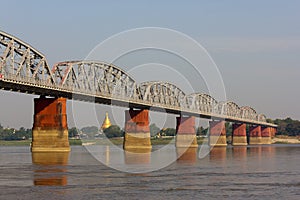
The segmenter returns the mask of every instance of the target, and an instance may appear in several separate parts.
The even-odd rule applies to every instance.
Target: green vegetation
[[[22,126],[19,130],[12,128],[3,128],[3,127],[0,123],[0,140],[12,141],[13,140],[27,140],[32,137],[31,136],[32,134],[31,129],[26,129],[23,127]]]
[[[196,131],[196,135],[199,136],[204,136],[208,134],[208,128],[205,128],[201,126],[199,127],[197,127]]]
[[[84,127],[78,132],[85,135],[83,136],[90,138],[94,138],[95,135],[99,133],[99,128],[95,126],[87,126],[89,127]]]
[[[82,143],[80,139],[84,139],[84,141],[92,141],[101,144],[108,143],[107,140],[100,140],[105,137],[105,136],[110,139],[113,144],[119,145],[123,143],[124,130],[116,125],[112,125],[112,126],[104,130],[104,134],[100,134],[98,127],[94,126],[83,127],[81,130],[75,127],[70,128],[69,131],[70,145],[81,145]],[[0,123],[0,145],[30,145],[32,136],[32,130],[22,127],[18,130],[13,128],[4,128]],[[291,137],[294,136],[300,138],[300,120],[294,120],[290,118],[284,119],[267,119],[267,122],[278,124],[277,135],[283,135]],[[161,129],[154,124],[150,124],[150,133],[153,138],[151,140],[153,144],[166,144],[172,141],[174,136],[176,135],[176,129],[172,128],[165,128]],[[207,135],[208,129],[201,126],[196,128],[196,132],[197,136],[203,136]],[[232,128],[231,123],[225,123],[227,136],[231,136]],[[204,137],[198,137],[198,144],[202,144]],[[99,139],[93,140],[98,137]],[[275,142],[278,143],[283,143],[281,142]]]
[[[113,144],[115,145],[119,145],[123,144],[123,137],[119,137],[117,138],[101,139],[91,139],[83,140],[82,143],[85,144],[101,145],[109,145]]]
[[[267,122],[272,123],[274,123],[278,125],[277,131],[277,135],[281,135],[296,136],[300,136],[300,121],[298,120],[294,120],[288,117],[289,118],[283,119],[278,119],[274,120],[268,119]]]
[[[153,136],[157,135],[160,131],[160,128],[155,125],[157,124],[154,123],[150,125],[150,135]]]
[[[122,137],[124,136],[124,131],[122,130],[121,129],[119,126],[115,125],[111,125],[111,126],[107,128],[103,131],[105,135],[107,138]]]
[[[31,140],[9,140],[11,141],[7,140],[0,140],[0,146],[30,146],[31,142]]]
[[[291,144],[289,142],[285,141],[277,141],[272,144]]]
[[[151,138],[151,144],[154,145],[164,145],[168,144],[172,143],[170,144],[175,144],[175,138],[173,137],[168,137],[166,138]]]
[[[79,139],[69,139],[69,144],[73,146],[76,145],[82,145],[82,141]]]
[[[68,129],[68,134],[69,138],[74,138],[78,136],[79,136],[79,130],[75,127],[71,127],[73,128]]]

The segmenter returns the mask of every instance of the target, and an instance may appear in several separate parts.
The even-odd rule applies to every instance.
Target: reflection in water
[[[195,164],[197,160],[197,153],[198,148],[193,147],[185,148],[178,148],[180,147],[176,148],[177,158],[177,162],[182,163]]]
[[[261,146],[261,151],[262,155],[267,155],[265,156],[271,157],[272,156],[273,157],[275,153],[275,147],[274,149],[271,145],[267,145],[265,146]]]
[[[64,172],[67,172],[66,167],[68,163],[69,156],[69,152],[32,152],[32,163],[36,165],[37,167],[35,171],[34,172],[34,185],[60,186],[68,185],[67,184],[67,177]]]
[[[63,164],[56,164],[52,161],[60,159],[46,159],[53,162],[50,165],[30,153],[28,147],[0,147],[0,158],[1,162],[0,169],[0,199],[109,199],[170,199],[174,200],[187,199],[268,199],[276,200],[287,199],[299,199],[300,161],[300,145],[249,145],[247,151],[247,158],[243,160],[242,155],[246,152],[242,149],[234,150],[235,147],[228,146],[226,153],[224,148],[214,148],[210,155],[201,159],[197,156],[197,162],[191,165],[176,163],[151,173],[140,166],[146,167],[152,164],[142,164],[135,168],[128,164],[124,166],[124,151],[115,151],[120,147],[110,147],[110,163],[123,166],[118,169],[127,169],[131,167],[127,172],[139,172],[144,174],[136,174],[119,172],[100,163],[82,146],[72,147],[67,167]],[[151,163],[155,162],[159,164],[173,155],[176,160],[176,150],[175,145],[165,150],[160,150],[161,146],[154,145],[151,157]],[[63,179],[62,175],[67,175],[68,186],[39,186],[32,187],[34,177],[37,185],[42,185],[40,179],[49,180],[51,176]],[[90,149],[102,156],[105,164],[106,146],[94,148],[89,144]],[[59,169],[57,173],[53,172],[38,172],[47,169]],[[221,164],[225,159],[226,165]],[[153,156],[156,151],[157,157]],[[246,169],[242,168],[245,164]]]
[[[245,172],[247,171],[247,146],[233,146],[232,149],[232,154],[233,160],[237,162],[237,166],[236,167],[240,169],[241,171],[242,169],[244,173]]]
[[[151,161],[151,149],[141,149],[137,148],[135,149],[130,149],[130,151],[126,150],[127,151],[124,151],[125,164],[149,164]]]
[[[267,146],[262,145],[258,145],[260,146],[257,146],[249,148],[249,153],[250,155],[254,155],[258,158],[257,159],[261,161],[262,159],[274,157],[275,155],[275,150],[277,150],[273,147],[275,146],[269,145],[265,145]]]
[[[216,161],[220,162],[224,164],[226,161],[226,155],[227,147],[213,147],[210,151],[209,157],[211,161]]]
[[[246,160],[247,158],[247,146],[236,146],[232,148],[233,156],[235,159]]]

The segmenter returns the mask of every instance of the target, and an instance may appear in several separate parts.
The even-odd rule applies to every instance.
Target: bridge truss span
[[[159,111],[164,110],[169,113],[190,115],[203,117],[207,118],[222,119],[233,122],[253,124],[275,127],[277,125],[267,123],[265,114],[259,114],[252,108],[248,106],[240,107],[235,102],[219,102],[208,94],[200,93],[195,93],[187,95],[178,87],[171,83],[160,81],[154,81],[138,83],[126,72],[117,66],[103,62],[97,61],[88,61],[84,60],[59,62],[50,68],[44,55],[26,43],[15,37],[0,31],[0,88],[2,89],[47,96],[62,97],[83,101],[87,101],[104,104],[112,104],[120,106],[142,109],[149,109],[153,108]]]
[[[128,74],[124,71],[116,66],[115,65],[97,61],[67,61],[55,64],[52,70],[55,80],[56,86],[67,91],[88,94],[96,96],[104,96],[112,98],[119,98],[125,100],[137,100],[141,99],[141,98],[138,86],[135,80]]]
[[[150,81],[148,82],[144,82],[139,85],[142,96],[142,100],[155,105],[162,105],[165,107],[184,108],[188,106],[186,100],[186,96],[184,92],[179,88],[175,85],[167,82],[157,81]]]
[[[194,109],[199,111],[203,113],[216,113],[218,104],[217,100],[216,100],[211,96],[209,94],[201,93],[193,93],[186,96],[189,106],[190,109]]]
[[[48,86],[54,84],[54,80],[50,68],[44,55],[29,45],[19,39],[8,34],[4,32],[0,31],[0,78],[4,78],[13,82],[17,82],[25,84],[29,83],[32,84],[36,84]]]

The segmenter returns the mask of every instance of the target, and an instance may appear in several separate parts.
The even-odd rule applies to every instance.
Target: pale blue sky
[[[231,0],[223,1],[219,0],[211,1],[120,1],[32,1],[17,1],[11,0],[1,2],[0,23],[1,30],[16,36],[33,46],[46,55],[48,62],[52,65],[56,62],[65,60],[82,59],[99,43],[114,34],[133,28],[154,26],[173,29],[186,34],[195,39],[206,48],[216,63],[223,78],[226,90],[227,98],[236,102],[240,105],[249,105],[253,107],[260,113],[264,113],[271,118],[283,118],[289,116],[300,120],[300,107],[298,103],[300,96],[299,90],[300,60],[300,1],[269,0],[235,1]],[[6,126],[24,127],[32,127],[32,112],[33,96],[6,92],[0,92],[0,123]]]

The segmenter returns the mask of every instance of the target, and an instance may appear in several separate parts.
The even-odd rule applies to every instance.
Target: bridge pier
[[[152,146],[151,143],[150,137],[149,118],[149,110],[135,110],[132,109],[125,111],[125,130],[124,141],[123,146],[124,150],[133,151],[140,150],[139,152],[143,151],[147,152],[151,151]]]
[[[67,114],[66,113],[66,98],[46,98],[43,97],[39,98],[34,98],[34,122],[32,132],[32,139],[31,152],[69,152],[70,148],[68,138]]]
[[[249,144],[251,145],[258,144],[262,144],[261,130],[261,126],[259,126],[251,125],[249,128],[249,136],[250,134],[249,140]]]
[[[277,133],[277,129],[275,127],[271,127],[271,137],[275,137],[276,133]]]
[[[195,117],[191,116],[192,117],[187,117],[179,116],[181,117],[176,117],[176,123],[177,121],[176,128],[176,144],[175,142],[176,147],[182,147],[186,148],[193,147],[197,148],[198,147],[196,134],[195,129]]]
[[[209,124],[209,130],[210,128],[209,137],[209,145],[212,146],[227,146],[226,133],[225,125],[225,121],[210,121]]]
[[[247,145],[247,141],[246,128],[246,124],[239,124],[236,123],[232,124],[233,133],[232,134],[232,145],[237,146],[243,145]]]
[[[262,144],[271,144],[271,136],[272,134],[271,127],[262,127],[261,130]]]

